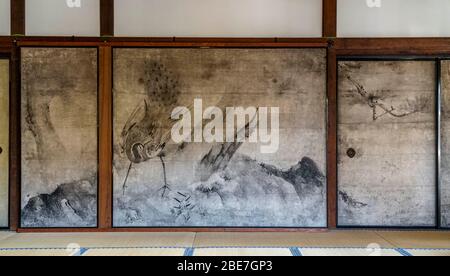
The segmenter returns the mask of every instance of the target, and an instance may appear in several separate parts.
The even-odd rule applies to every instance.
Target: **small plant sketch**
[[[195,207],[195,206],[191,201],[192,196],[178,192],[176,197],[173,198],[176,203],[176,206],[174,206],[174,213],[178,219],[181,215],[184,219],[186,223],[187,222],[191,219],[190,213]]]

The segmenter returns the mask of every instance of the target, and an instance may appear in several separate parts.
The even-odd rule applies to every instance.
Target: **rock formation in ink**
[[[23,48],[21,53],[22,75],[21,115],[22,123],[22,216],[21,221],[22,227],[95,227],[97,219],[96,197],[97,193],[97,165],[98,161],[97,138],[97,50],[88,48]]]
[[[326,179],[325,175],[326,135],[326,51],[319,49],[114,49],[114,126],[114,227],[187,227],[191,226],[224,227],[326,227]],[[224,111],[229,107],[280,107],[280,143],[278,152],[268,154],[260,153],[261,143],[235,142],[193,143],[174,143],[169,133],[175,122],[171,118],[172,110],[178,106],[186,107],[191,112],[194,99],[202,99],[204,108],[214,106]],[[247,137],[251,133],[250,122],[235,132],[244,131]]]
[[[88,179],[66,184],[59,185],[55,191],[50,194],[41,194],[30,199],[22,211],[22,219],[24,227],[31,227],[35,226],[46,227],[52,227],[55,225],[64,225],[64,227],[92,227],[96,226],[97,220],[97,194],[96,175]]]

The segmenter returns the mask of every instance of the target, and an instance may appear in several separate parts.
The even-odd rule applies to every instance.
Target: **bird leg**
[[[164,179],[164,186],[157,191],[163,191],[162,193],[162,197],[163,199],[168,189],[170,192],[171,190],[168,184],[167,185],[167,181],[166,166],[162,155],[159,156],[159,157],[161,161],[163,169]]]
[[[123,195],[125,195],[125,193],[127,186],[127,181],[133,164],[133,162],[130,162],[129,168],[128,168],[127,172],[123,185],[122,190],[123,188]]]

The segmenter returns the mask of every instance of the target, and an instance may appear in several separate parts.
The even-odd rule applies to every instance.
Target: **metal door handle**
[[[347,154],[349,158],[354,158],[356,155],[356,150],[352,148],[350,148],[347,150]]]

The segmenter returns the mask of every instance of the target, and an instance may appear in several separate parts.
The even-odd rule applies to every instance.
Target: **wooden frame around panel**
[[[181,232],[189,231],[202,232],[223,232],[230,231],[251,232],[255,231],[266,232],[322,231],[320,229],[303,229],[255,228],[251,229],[243,228],[126,228],[112,229],[111,215],[112,173],[112,137],[111,124],[112,112],[111,108],[112,98],[112,74],[111,70],[112,54],[112,47],[179,47],[202,48],[206,47],[227,48],[233,47],[242,48],[328,48],[327,84],[328,104],[327,150],[328,228],[336,228],[337,210],[337,151],[336,147],[337,115],[337,76],[336,67],[337,57],[368,55],[423,55],[440,57],[450,55],[450,39],[425,39],[421,38],[403,39],[399,38],[381,39],[328,39],[320,38],[316,39],[298,38],[287,39],[271,38],[264,39],[250,38],[113,38],[104,39],[100,38],[48,37],[25,37],[15,38],[4,37],[0,39],[2,52],[10,53],[12,61],[12,69],[11,122],[11,199],[11,229],[21,232],[132,232],[158,232],[162,231]],[[17,139],[20,135],[20,128],[16,122],[20,122],[20,92],[19,52],[20,46],[61,47],[80,47],[84,46],[99,47],[99,83],[100,91],[99,113],[100,119],[99,142],[99,229],[19,229],[18,220],[20,209],[18,205],[20,196],[18,192],[20,180],[20,144]]]
[[[20,161],[17,159],[19,150],[17,147],[19,143],[13,142],[19,140],[17,135],[20,131],[17,124],[19,112],[18,107],[19,107],[18,88],[17,84],[19,83],[18,74],[18,61],[19,59],[15,48],[13,44],[13,40],[7,37],[0,37],[0,55],[9,59],[10,61],[10,98],[9,96],[10,104],[9,131],[9,138],[10,142],[9,149],[9,227],[12,231],[18,229],[19,211],[17,203],[17,199],[20,198],[20,188],[19,181]]]
[[[274,232],[321,231],[325,228],[312,229],[290,228],[112,228],[112,221],[112,100],[112,47],[126,47],[207,48],[325,48],[329,46],[327,39],[267,39],[239,38],[235,39],[221,38],[211,38],[207,39],[199,38],[113,38],[106,40],[98,38],[59,38],[53,37],[42,38],[22,37],[16,39],[13,48],[17,52],[23,47],[99,47],[99,192],[99,209],[98,228],[71,228],[41,229],[37,228],[27,229],[11,227],[19,232],[158,232],[162,231],[175,232],[225,232],[229,231],[250,232]],[[19,149],[16,154],[17,162],[20,167],[20,141],[16,140],[12,141],[14,147]],[[20,194],[12,204],[19,214]],[[20,125],[20,113],[15,118],[14,126]],[[20,182],[20,168],[19,166],[15,178]],[[20,111],[20,101],[12,104],[17,106]],[[15,135],[20,135],[20,126],[18,131]]]
[[[100,37],[25,37],[25,0],[11,0],[11,37],[0,37],[0,52],[9,56],[11,60],[11,73],[10,160],[10,228],[22,232],[75,232],[157,232],[161,231],[180,232],[190,231],[203,232],[225,232],[229,231],[252,232],[262,232],[323,231],[310,229],[212,228],[151,228],[113,229],[111,220],[112,176],[112,127],[111,123],[112,113],[112,47],[207,47],[230,48],[234,47],[259,48],[313,48],[328,47],[327,64],[327,83],[328,105],[327,150],[328,228],[336,228],[337,213],[337,134],[337,57],[354,56],[397,55],[426,55],[439,57],[450,55],[450,38],[391,38],[337,39],[337,0],[323,0],[322,38],[180,38],[176,37],[148,38],[122,38],[114,37],[114,0],[100,0]],[[99,229],[19,229],[20,205],[20,65],[20,46],[99,47],[99,192]]]
[[[417,61],[425,61],[434,63],[435,74],[434,78],[436,82],[434,88],[435,88],[434,95],[436,99],[434,100],[435,114],[434,119],[435,123],[434,132],[436,140],[434,148],[436,149],[435,158],[436,163],[435,170],[435,215],[436,217],[434,226],[404,226],[368,225],[359,225],[354,226],[350,225],[340,225],[339,220],[339,209],[338,198],[336,208],[337,216],[337,228],[342,229],[389,229],[412,230],[437,230],[442,228],[440,220],[441,212],[440,190],[441,178],[440,180],[441,169],[440,165],[441,161],[440,155],[441,149],[440,135],[441,125],[441,95],[440,84],[441,76],[440,67],[441,59],[433,55],[429,56],[417,55],[392,55],[375,55],[366,56],[362,55],[342,56],[337,57],[337,65],[336,63],[337,77],[339,82],[339,62],[352,61],[366,61],[370,62],[379,61],[392,61],[396,62]],[[339,111],[336,119],[337,121],[337,136],[339,136]],[[337,164],[336,174],[338,179],[339,179],[339,165]],[[339,96],[339,85],[337,82],[337,93]],[[339,180],[337,181],[337,189],[339,192]],[[339,143],[337,143],[337,150],[339,153]],[[337,108],[339,109],[339,102]]]
[[[450,56],[450,38],[353,38],[349,39],[343,38],[341,39],[335,39],[333,50],[336,54],[335,58],[358,57],[381,57],[389,59],[394,57],[401,58],[425,57],[430,59],[438,59]],[[337,63],[334,67],[328,69],[335,71],[332,73],[328,73],[337,76]],[[337,96],[337,79],[334,80],[334,87],[328,89],[333,89]],[[337,191],[337,164],[336,162],[335,179],[336,189]],[[427,228],[430,229],[443,229],[438,220],[436,228]],[[439,186],[439,172],[437,167],[436,178],[437,176],[437,185]],[[337,218],[337,198],[335,199],[336,207],[336,220]],[[438,211],[441,206],[437,206]],[[335,132],[337,135],[337,127]],[[435,158],[439,159],[439,155]],[[337,115],[334,119],[337,120]],[[440,203],[438,199],[437,204]],[[387,229],[385,227],[381,229]]]
[[[22,161],[21,156],[22,158],[22,132],[21,110],[22,106],[21,97],[22,83],[21,72],[21,52],[22,48],[30,47],[43,48],[88,48],[95,49],[97,53],[97,89],[96,93],[97,97],[97,142],[97,157],[98,161],[97,170],[97,222],[96,226],[79,228],[53,227],[44,228],[50,231],[60,232],[60,230],[71,229],[79,229],[95,230],[100,229],[100,182],[100,164],[106,164],[109,162],[101,162],[100,142],[101,136],[106,134],[103,130],[108,129],[102,125],[100,119],[101,117],[100,112],[104,110],[105,106],[100,106],[100,99],[104,95],[100,93],[105,91],[105,86],[101,85],[100,78],[104,79],[103,84],[107,82],[105,75],[101,70],[100,62],[104,62],[100,55],[101,47],[85,45],[61,46],[56,44],[49,46],[42,46],[38,44],[32,44],[28,46],[18,46],[18,41],[14,39],[14,45],[13,52],[15,52],[17,57],[15,61],[15,66],[14,70],[17,78],[15,81],[16,87],[16,94],[19,99],[10,102],[10,109],[12,105],[17,104],[15,108],[17,121],[13,122],[15,128],[14,130],[15,140],[17,145],[12,144],[11,146],[17,149],[17,154],[13,155],[15,159],[17,159],[15,164],[18,169],[14,184],[17,195],[16,200],[9,208],[14,208],[17,217],[14,223],[18,225],[14,230],[30,231],[31,232],[38,232],[40,228],[26,227],[22,227],[21,222],[21,199],[22,192],[21,188],[22,182],[21,173]],[[102,213],[103,218],[107,218],[107,215]],[[36,231],[32,230],[37,229]]]
[[[9,63],[9,94],[8,98],[10,99],[9,106],[11,106],[11,99],[13,88],[12,90],[11,84],[13,83],[12,78],[12,59],[11,55],[10,48],[2,47],[1,42],[0,44],[0,60],[7,60]],[[10,228],[11,220],[11,210],[9,210],[10,203],[12,198],[10,188],[8,187],[8,222],[8,226],[0,228],[2,230],[8,229]],[[8,179],[8,186],[9,186],[10,181],[9,180],[11,177],[11,170],[9,170]],[[10,160],[12,156],[10,153],[8,156],[8,167],[11,160]],[[4,145],[4,147],[8,147],[9,150],[11,150],[11,144],[10,141],[8,145]],[[12,132],[10,130],[9,132],[9,136],[10,136]],[[9,125],[11,125],[11,123],[9,120]],[[8,138],[11,139],[11,137]]]

